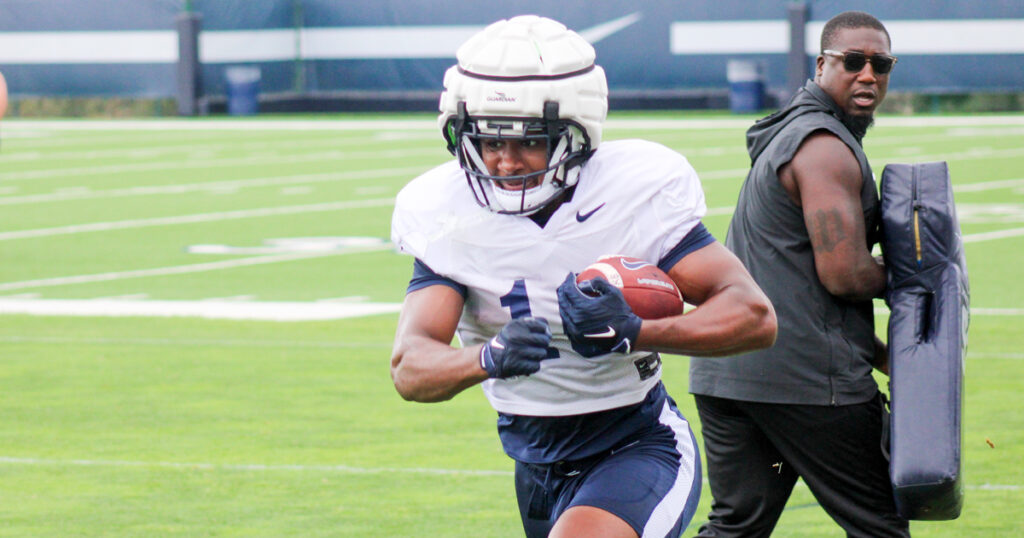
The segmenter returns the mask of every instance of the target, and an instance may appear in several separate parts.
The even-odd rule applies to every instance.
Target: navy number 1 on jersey
[[[516,279],[510,292],[500,298],[500,303],[503,307],[508,308],[513,319],[531,316],[532,312],[529,303],[529,298],[527,292],[525,279]],[[549,346],[547,349],[547,358],[559,358],[558,350]]]

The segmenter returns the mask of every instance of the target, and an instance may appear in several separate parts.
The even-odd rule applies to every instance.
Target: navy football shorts
[[[535,464],[516,462],[515,482],[520,511],[527,537],[546,537],[560,515],[573,506],[589,506],[599,508],[614,514],[632,526],[639,536],[678,537],[694,516],[701,491],[701,469],[697,446],[690,427],[671,400],[666,399],[658,423],[646,436],[609,451],[577,461],[562,461],[551,464]]]

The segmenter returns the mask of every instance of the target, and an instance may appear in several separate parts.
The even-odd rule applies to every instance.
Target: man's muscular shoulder
[[[781,184],[793,202],[798,206],[802,206],[802,194],[812,183],[823,182],[843,182],[852,181],[857,182],[861,181],[859,164],[853,151],[835,134],[826,130],[821,130],[813,132],[805,138],[791,160],[779,169],[778,177]]]

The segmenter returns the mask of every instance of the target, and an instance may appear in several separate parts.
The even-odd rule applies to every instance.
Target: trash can
[[[729,60],[727,66],[727,76],[729,87],[729,96],[730,108],[733,113],[746,113],[757,112],[763,109],[765,92],[763,71],[760,63],[747,60]]]
[[[261,74],[260,69],[256,67],[228,67],[225,72],[226,78],[227,110],[230,115],[251,115],[258,113],[258,97]]]

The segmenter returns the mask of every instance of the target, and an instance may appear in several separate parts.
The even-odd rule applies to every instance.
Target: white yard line
[[[153,468],[165,468],[187,470],[242,471],[290,472],[330,472],[348,474],[404,474],[476,476],[489,477],[494,476],[507,477],[515,474],[510,470],[488,470],[404,467],[361,467],[345,465],[313,464],[235,464],[200,462],[185,462],[108,460],[35,458],[0,456],[0,464],[4,465],[82,467],[101,467],[128,468],[132,467]],[[1017,484],[996,484],[985,483],[964,485],[967,490],[993,490],[1020,491],[1024,486]]]
[[[435,119],[391,120],[284,120],[255,118],[244,119],[211,120],[200,118],[160,119],[146,120],[28,120],[13,118],[4,121],[3,130],[50,131],[246,131],[344,131],[367,130],[395,130],[404,131],[427,130],[439,131]]]
[[[1024,316],[1024,309],[1020,308],[976,308],[972,307],[970,310],[971,316]]]
[[[989,147],[974,148],[964,151],[935,154],[918,154],[890,156],[872,156],[871,161],[875,162],[892,163],[942,161],[959,161],[977,159],[991,159],[1012,158],[1024,155],[1024,148],[993,149]]]
[[[971,243],[1016,237],[1024,235],[1024,228],[1014,228],[1002,230],[971,234],[962,236],[963,243]]]
[[[702,182],[709,181],[713,181],[727,179],[741,179],[745,178],[750,168],[740,168],[738,169],[733,169],[717,170],[706,172],[698,172],[698,176]]]
[[[972,183],[955,185],[953,187],[954,192],[978,192],[1008,188],[1012,188],[1024,186],[1024,178],[1016,179],[996,180]]]
[[[23,314],[43,316],[130,317],[195,317],[207,319],[219,319],[286,322],[335,320],[400,312],[401,303],[339,302],[242,301],[237,299],[169,300],[79,299],[0,299],[0,314]]]
[[[441,148],[412,149],[404,148],[370,151],[348,151],[334,150],[296,155],[264,154],[253,157],[219,158],[185,158],[162,161],[93,166],[29,170],[17,172],[3,172],[0,178],[5,181],[33,180],[131,173],[136,172],[165,171],[187,169],[265,165],[274,165],[329,161],[374,160],[378,162],[414,156],[435,156],[442,158],[446,155]]]
[[[887,127],[966,127],[999,125],[1012,126],[1024,125],[1024,113],[1015,115],[980,115],[944,116],[891,116],[883,115],[876,118],[876,125]]]
[[[45,344],[67,346],[65,345],[130,346],[172,347],[214,347],[237,348],[300,348],[323,349],[369,348],[391,349],[392,342],[335,342],[298,340],[252,340],[230,339],[188,339],[166,338],[123,338],[30,336],[0,335],[0,343],[13,344]]]
[[[375,207],[386,207],[394,204],[394,198],[381,198],[276,207],[262,208],[198,214],[103,222],[6,232],[0,232],[0,241],[115,230],[209,222],[316,212],[322,212]]]
[[[1016,308],[997,308],[971,307],[970,312],[971,316],[1011,317],[1018,316],[1024,316],[1024,309]],[[885,307],[875,307],[873,311],[875,315],[890,315],[890,310]]]
[[[977,353],[968,352],[967,358],[970,360],[993,359],[1008,360],[1024,360],[1024,353],[997,353],[975,352]]]
[[[735,209],[735,206],[720,206],[722,207],[708,208],[705,216],[729,216],[733,214]],[[719,238],[723,241],[724,241],[724,238]]]
[[[9,121],[5,120],[2,135],[5,140],[16,140],[17,151],[26,151],[35,150],[52,151],[56,148],[63,148],[93,150],[98,145],[118,145],[122,144],[140,146],[148,144],[162,145],[172,141],[183,141],[196,144],[206,141],[217,143],[223,139],[223,133],[212,131],[205,132],[195,131],[175,131],[163,132],[155,130],[133,131],[88,131],[72,132],[57,130],[11,130],[6,127]],[[265,135],[268,140],[275,135],[267,131],[259,131],[259,135]]]
[[[188,470],[253,471],[317,472],[333,472],[349,474],[415,474],[438,475],[495,476],[513,476],[513,471],[457,469],[423,468],[359,467],[344,465],[258,464],[226,464],[195,462],[154,462],[111,460],[95,460],[79,459],[69,460],[34,458],[23,458],[0,456],[0,464],[15,465],[56,466],[170,468]]]
[[[425,166],[417,166],[340,172],[305,174],[195,183],[130,187],[104,190],[86,190],[64,191],[50,193],[0,197],[0,205],[8,205],[88,199],[170,194],[179,194],[195,192],[220,192],[245,188],[290,185],[301,185],[313,183],[336,182],[392,177],[413,177],[425,171]]]
[[[260,256],[196,264],[94,274],[49,278],[14,282],[0,283],[0,291],[37,288],[147,277],[185,274],[283,262],[338,255],[388,250],[394,248],[389,245],[323,252],[303,252]]]
[[[927,134],[905,135],[881,135],[871,131],[864,139],[864,148],[869,155],[877,151],[881,151],[890,146],[907,147],[915,144],[935,142],[949,142],[951,138],[956,138],[958,143],[967,143],[966,139],[977,138],[995,138],[1001,140],[1014,137],[1024,137],[1024,129],[1017,127],[999,129],[990,127],[973,129],[950,127],[940,131]]]
[[[28,162],[44,160],[69,159],[89,160],[96,159],[150,159],[170,155],[209,154],[227,150],[233,153],[269,152],[280,153],[286,150],[290,153],[299,150],[307,151],[316,148],[328,147],[335,149],[347,146],[367,146],[367,138],[356,133],[343,135],[325,136],[288,141],[274,140],[232,141],[227,143],[222,136],[205,143],[200,143],[187,139],[187,143],[166,143],[161,140],[159,144],[139,148],[137,139],[127,132],[118,138],[132,143],[125,148],[97,150],[89,146],[78,150],[50,151],[45,149],[23,150],[20,140],[16,151],[5,152],[4,161],[11,163],[16,162]],[[426,140],[426,137],[415,138],[407,137],[402,140]],[[374,140],[381,139],[375,135]],[[440,142],[440,134],[436,138]]]

